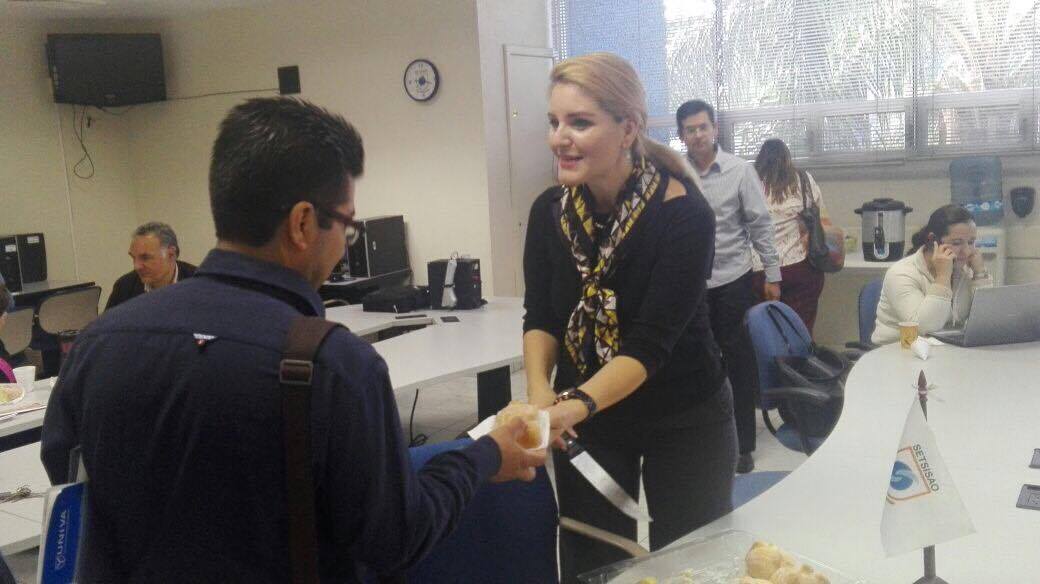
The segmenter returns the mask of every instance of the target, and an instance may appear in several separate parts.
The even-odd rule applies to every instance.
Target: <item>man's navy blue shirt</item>
[[[282,582],[288,579],[287,519],[278,367],[289,324],[298,314],[324,316],[321,299],[300,275],[288,269],[228,251],[212,250],[195,277],[137,298],[105,313],[79,336],[60,375],[45,416],[41,457],[53,483],[65,482],[69,450],[80,443],[90,486],[92,520],[89,534],[99,562],[89,565],[91,580],[158,581]],[[467,449],[436,457],[419,473],[412,472],[386,365],[370,345],[340,327],[329,335],[318,354],[312,401],[312,445],[322,581],[356,582],[362,565],[380,574],[393,574],[415,561],[449,530],[480,484],[497,471],[501,458],[496,444],[486,436]],[[213,337],[200,345],[195,335]]]

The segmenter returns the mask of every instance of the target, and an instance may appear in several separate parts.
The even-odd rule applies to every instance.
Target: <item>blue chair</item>
[[[8,565],[0,553],[0,584],[18,584]]]
[[[788,471],[761,471],[735,475],[733,492],[732,497],[734,510],[766,491],[788,475]]]
[[[440,542],[409,572],[408,581],[413,583],[477,582],[488,583],[539,582],[558,583],[556,552],[558,512],[553,491],[546,470],[541,467],[532,483],[516,482],[486,485],[480,489],[466,509],[455,531]],[[410,448],[412,467],[419,469],[432,457],[443,452],[461,448],[472,441],[465,439]]]
[[[810,454],[824,441],[825,437],[811,436],[799,429],[798,419],[807,420],[815,409],[840,406],[843,395],[841,391],[823,387],[801,378],[798,385],[792,387],[781,375],[776,357],[808,357],[814,354],[847,371],[849,361],[840,354],[814,344],[803,322],[788,305],[776,301],[769,301],[754,306],[745,314],[744,324],[752,345],[760,384],[760,405],[764,422],[767,427],[786,448]],[[784,404],[793,419],[775,428],[768,413],[778,408]]]
[[[851,360],[857,360],[864,353],[878,347],[870,340],[875,327],[877,310],[883,285],[883,279],[879,278],[869,282],[862,287],[858,296],[858,329],[859,337],[858,341],[848,342],[845,346],[848,350],[843,353]]]

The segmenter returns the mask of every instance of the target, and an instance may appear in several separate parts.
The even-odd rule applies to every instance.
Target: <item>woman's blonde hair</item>
[[[646,94],[635,70],[625,59],[610,53],[598,52],[564,60],[555,66],[550,75],[550,91],[556,84],[571,84],[579,88],[595,101],[605,111],[613,116],[617,121],[630,120],[637,125],[636,137],[630,152],[634,160],[644,156],[659,168],[665,169],[672,175],[692,182],[699,187],[699,179],[684,156],[671,148],[649,138],[647,134],[647,119]]]

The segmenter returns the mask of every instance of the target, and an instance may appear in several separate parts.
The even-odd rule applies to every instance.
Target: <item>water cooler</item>
[[[977,226],[977,236],[976,245],[982,253],[988,270],[996,285],[1004,285],[1006,270],[1006,232],[1003,226],[1003,199],[1002,166],[1000,157],[961,157],[950,162],[951,202],[964,206],[973,215]]]
[[[995,285],[1004,285],[1006,275],[1006,230],[999,226],[978,226],[977,232],[976,246],[983,255],[987,270],[993,279]]]

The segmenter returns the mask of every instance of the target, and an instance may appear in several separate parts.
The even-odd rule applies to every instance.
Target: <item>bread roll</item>
[[[774,544],[760,541],[755,541],[745,558],[748,576],[762,580],[769,579],[780,567],[793,563],[793,559]]]
[[[507,425],[513,418],[519,418],[525,422],[526,432],[518,439],[518,443],[524,448],[531,449],[538,448],[541,443],[541,431],[538,419],[539,409],[533,405],[514,401],[496,415],[495,427]]]

